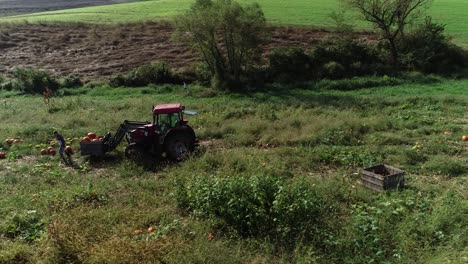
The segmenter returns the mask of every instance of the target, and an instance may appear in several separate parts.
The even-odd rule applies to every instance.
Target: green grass
[[[0,263],[36,262],[147,263],[237,263],[241,262],[364,263],[372,262],[407,263],[424,263],[438,259],[461,264],[468,256],[466,251],[467,239],[466,210],[468,145],[460,140],[468,132],[466,80],[435,80],[430,83],[395,82],[393,86],[372,87],[351,91],[340,91],[340,82],[312,84],[287,91],[276,88],[250,94],[217,94],[203,87],[191,86],[189,95],[179,86],[158,86],[142,88],[83,88],[62,90],[55,99],[51,114],[40,97],[0,92],[1,113],[0,148],[6,149],[8,160],[0,160]],[[176,164],[163,164],[154,171],[124,159],[121,146],[101,160],[90,160],[74,154],[77,168],[64,167],[58,157],[40,156],[38,150],[47,146],[54,129],[59,129],[77,150],[79,138],[91,130],[101,134],[115,130],[123,120],[151,120],[150,107],[156,103],[181,101],[190,109],[200,111],[198,116],[188,117],[202,143],[198,152],[186,161]],[[403,191],[378,194],[364,189],[359,182],[359,169],[378,163],[390,164],[406,171],[407,188]],[[272,229],[256,233],[258,227],[252,224],[250,229],[242,229],[248,220],[263,221]],[[364,79],[352,80],[357,86],[369,83],[387,85],[386,79]],[[8,147],[3,141],[8,137],[18,137],[24,142]],[[135,234],[134,230],[146,230],[149,226],[158,227],[154,233]],[[273,212],[264,209],[274,203]],[[315,221],[308,221],[312,213]],[[277,214],[285,209],[289,213]]]
[[[137,22],[153,20],[167,19],[188,9],[193,0],[159,0],[157,1],[146,1],[135,3],[129,3],[106,6],[90,7],[16,16],[4,18],[0,18],[0,21],[9,22],[18,22],[22,21],[35,22],[48,21],[71,22],[98,23],[120,23]],[[263,8],[266,16],[269,21],[275,24],[288,25],[300,25],[330,28],[334,25],[328,16],[332,11],[341,9],[339,1],[335,0],[318,0],[314,1],[302,0],[281,1],[277,0],[259,0],[258,2]],[[445,1],[434,1],[428,13],[434,16],[435,21],[446,24],[447,33],[454,37],[456,43],[466,46],[468,45],[468,15],[468,6],[464,0],[449,0]],[[358,21],[356,24],[363,29],[369,29],[368,25]],[[349,20],[355,20],[355,16],[348,11]],[[243,3],[249,3],[254,2],[249,0],[242,0]]]

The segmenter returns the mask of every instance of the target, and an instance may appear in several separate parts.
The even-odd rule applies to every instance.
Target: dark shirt
[[[57,133],[56,138],[60,146],[63,147],[65,146],[65,141],[64,137],[60,134],[58,134]]]

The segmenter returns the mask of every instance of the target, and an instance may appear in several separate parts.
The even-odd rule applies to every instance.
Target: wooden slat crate
[[[362,171],[362,181],[365,186],[370,189],[377,191],[383,191],[391,189],[398,189],[404,187],[404,176],[405,172],[399,169],[384,164],[380,164],[372,167],[367,168]]]

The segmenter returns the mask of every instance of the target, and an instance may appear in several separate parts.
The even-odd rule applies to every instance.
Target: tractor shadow
[[[90,168],[95,169],[108,169],[115,168],[121,166],[125,162],[129,162],[133,163],[137,166],[139,166],[146,171],[157,172],[163,170],[168,167],[174,166],[184,161],[175,161],[165,157],[156,158],[152,157],[139,160],[137,160],[126,158],[124,154],[120,152],[115,153],[107,153],[103,156],[98,157],[94,156],[89,156],[83,157],[83,160],[89,164]],[[81,168],[80,164],[76,164],[72,166],[78,166],[78,168]]]

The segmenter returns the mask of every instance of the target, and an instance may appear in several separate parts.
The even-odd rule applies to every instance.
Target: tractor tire
[[[193,137],[188,134],[182,133],[178,133],[180,134],[175,134],[166,139],[164,145],[164,149],[167,156],[171,159],[180,161],[187,157],[190,153],[194,151],[194,147],[195,141],[194,143]]]
[[[125,157],[132,160],[139,162],[143,161],[145,155],[141,147],[140,147],[135,143],[131,143],[125,147]]]

